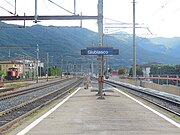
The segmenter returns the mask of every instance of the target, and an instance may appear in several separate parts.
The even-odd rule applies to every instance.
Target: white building
[[[142,65],[141,66],[144,78],[145,77],[149,77],[150,75],[151,66],[156,64],[160,64],[159,63],[153,62],[151,63],[150,63]]]

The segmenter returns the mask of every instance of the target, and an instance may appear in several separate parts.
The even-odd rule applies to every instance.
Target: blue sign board
[[[89,47],[86,49],[81,50],[81,55],[118,55],[119,53],[119,49],[114,49],[111,47]]]

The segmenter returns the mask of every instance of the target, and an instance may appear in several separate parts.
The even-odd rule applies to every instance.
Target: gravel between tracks
[[[67,85],[67,84],[75,81],[75,79],[61,83],[57,85],[56,85],[46,88],[36,91],[22,95],[12,98],[1,101],[0,102],[0,112],[13,107],[28,101],[43,95],[53,91],[65,85]],[[25,88],[31,88],[46,84],[47,83],[49,82],[44,83],[31,85]],[[24,88],[19,88],[21,89],[17,89],[19,90],[26,89]]]

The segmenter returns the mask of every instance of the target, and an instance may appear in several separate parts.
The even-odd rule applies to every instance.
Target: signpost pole
[[[99,47],[102,47],[103,45],[103,0],[98,0],[98,41]],[[99,55],[98,58],[99,75],[98,83],[99,85],[99,89],[98,94],[101,98],[103,94],[102,95],[103,91],[103,55]]]

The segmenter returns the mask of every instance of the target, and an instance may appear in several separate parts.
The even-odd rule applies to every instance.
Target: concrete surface
[[[180,129],[160,117],[137,103],[111,88],[107,88],[112,91],[106,92],[105,100],[97,99],[96,92],[92,92],[91,89],[86,90],[81,88],[77,93],[55,111],[28,132],[27,135],[180,135]],[[15,134],[22,130],[22,126],[9,134]]]

